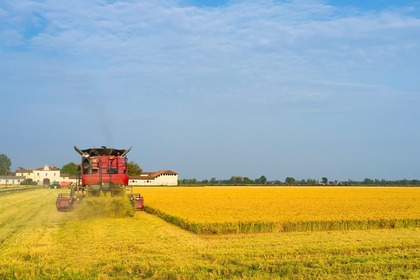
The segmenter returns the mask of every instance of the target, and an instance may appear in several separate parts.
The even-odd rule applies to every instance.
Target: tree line
[[[197,180],[196,178],[186,179],[179,179],[179,185],[262,185],[285,186],[290,185],[305,186],[328,185],[355,186],[388,186],[392,185],[401,186],[420,186],[420,180],[416,179],[389,180],[381,179],[382,180],[366,178],[361,181],[354,180],[340,181],[336,180],[330,181],[327,177],[323,177],[319,180],[311,178],[305,179],[296,179],[293,177],[286,177],[283,181],[279,180],[267,180],[266,176],[263,175],[258,178],[254,179],[247,177],[237,176],[233,176],[229,179],[218,179],[214,178],[201,180]],[[11,159],[4,154],[0,154],[0,175],[10,175]],[[78,170],[78,165],[72,162],[71,162],[62,166],[61,171],[63,174],[76,175]],[[128,175],[133,176],[139,175],[143,172],[138,164],[132,161],[128,162]],[[19,167],[20,170],[25,168]]]
[[[339,181],[338,180],[330,181],[327,177],[323,177],[319,180],[310,178],[306,179],[300,179],[298,180],[293,177],[286,177],[283,181],[279,180],[268,180],[264,175],[256,179],[250,179],[249,177],[233,176],[229,179],[218,179],[214,178],[201,180],[197,180],[196,178],[188,179],[179,179],[179,185],[234,185],[251,185],[286,186],[290,185],[297,186],[317,186],[321,185],[338,186],[409,186],[420,186],[420,180],[415,179],[409,180],[408,179],[396,180],[374,179],[366,178],[360,181],[355,180]]]

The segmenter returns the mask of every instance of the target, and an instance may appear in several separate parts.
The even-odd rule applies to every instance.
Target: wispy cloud
[[[401,8],[396,12],[385,11],[360,13],[314,1],[279,2],[275,1],[242,1],[212,9],[189,6],[178,6],[176,2],[167,1],[137,2],[74,1],[70,3],[20,1],[3,4],[1,11],[3,25],[0,32],[3,50],[9,52],[20,50],[46,58],[42,63],[64,65],[68,69],[60,76],[79,76],[74,71],[92,69],[100,79],[115,79],[115,83],[134,83],[146,77],[150,81],[179,89],[186,94],[191,91],[211,94],[218,87],[214,85],[220,83],[227,96],[239,91],[248,93],[240,98],[245,101],[252,89],[257,96],[281,94],[289,92],[291,84],[300,84],[295,93],[298,99],[302,85],[321,80],[347,84],[370,83],[387,87],[399,87],[390,79],[393,71],[398,79],[404,79],[404,72],[410,71],[395,60],[418,61],[420,20]],[[378,78],[372,70],[378,68],[385,73]],[[53,67],[42,67],[41,71],[55,71]],[[303,91],[309,91],[314,88],[313,83]],[[29,55],[27,63],[40,63],[31,60]],[[304,93],[299,96],[303,99],[309,94]],[[159,94],[159,89],[155,89],[153,94]]]

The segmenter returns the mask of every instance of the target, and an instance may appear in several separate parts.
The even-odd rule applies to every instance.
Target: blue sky
[[[419,179],[420,137],[420,84],[418,79],[420,64],[420,1],[325,1],[309,0],[287,1],[195,1],[191,0],[139,1],[29,1],[22,0],[0,2],[0,86],[2,128],[0,150],[12,160],[12,171],[19,167],[36,168],[48,163],[60,166],[70,162],[80,162],[73,145],[83,148],[104,145],[117,148],[134,147],[128,156],[146,171],[169,169],[179,172],[181,178],[229,178],[234,175],[255,178],[265,175],[269,180],[284,180],[288,175],[299,179],[327,177],[332,180],[375,178],[382,179]]]

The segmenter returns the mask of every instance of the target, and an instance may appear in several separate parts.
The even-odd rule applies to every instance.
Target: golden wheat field
[[[147,211],[154,213],[171,222],[197,233],[208,233],[293,231],[347,229],[360,229],[410,227],[420,226],[420,188],[384,188],[360,187],[356,188],[344,187],[220,187],[185,188],[163,187],[159,188],[139,188],[135,191],[142,192],[147,199]]]
[[[144,211],[132,213],[124,208],[120,211],[108,206],[106,201],[87,203],[70,213],[56,212],[55,199],[60,190],[39,189],[30,191],[0,195],[0,279],[420,279],[420,229],[412,224],[398,228],[390,228],[305,231],[214,234],[196,234],[169,223],[157,216]],[[222,207],[222,201],[230,201],[232,207],[245,199],[247,191],[241,196],[231,195],[242,190],[203,188],[140,188],[148,206],[167,211],[166,205],[179,203],[185,213],[198,220],[207,211]],[[418,189],[404,189],[388,188],[380,196],[393,198],[402,216],[388,216],[393,219],[415,220],[420,217],[406,212],[418,211]],[[236,214],[238,219],[247,220],[246,212],[252,217],[276,222],[280,214],[261,207],[258,216],[244,206],[237,206],[237,210],[229,212],[218,211],[212,218],[224,222],[234,222],[223,218]],[[98,214],[97,205],[105,205],[107,210]],[[216,203],[213,198],[226,196],[226,191],[230,196]],[[109,214],[115,210],[126,215]],[[301,202],[309,199],[302,193]],[[283,190],[291,196],[294,190]],[[307,210],[300,217],[311,214]],[[200,199],[199,191],[205,195]],[[273,203],[277,200],[266,198]],[[266,197],[274,197],[273,192]]]

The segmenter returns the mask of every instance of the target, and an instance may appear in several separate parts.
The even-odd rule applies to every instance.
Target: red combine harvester
[[[98,196],[102,195],[119,196],[125,195],[129,179],[128,172],[128,164],[126,155],[130,150],[108,148],[104,146],[100,148],[92,148],[81,150],[74,145],[74,149],[82,156],[82,161],[79,167],[78,178],[78,182],[75,186],[71,188],[70,194],[59,194],[56,201],[56,206],[58,211],[70,211],[86,196]],[[142,210],[144,207],[144,198],[139,194],[133,193],[131,189],[129,196],[132,204],[135,210]]]

